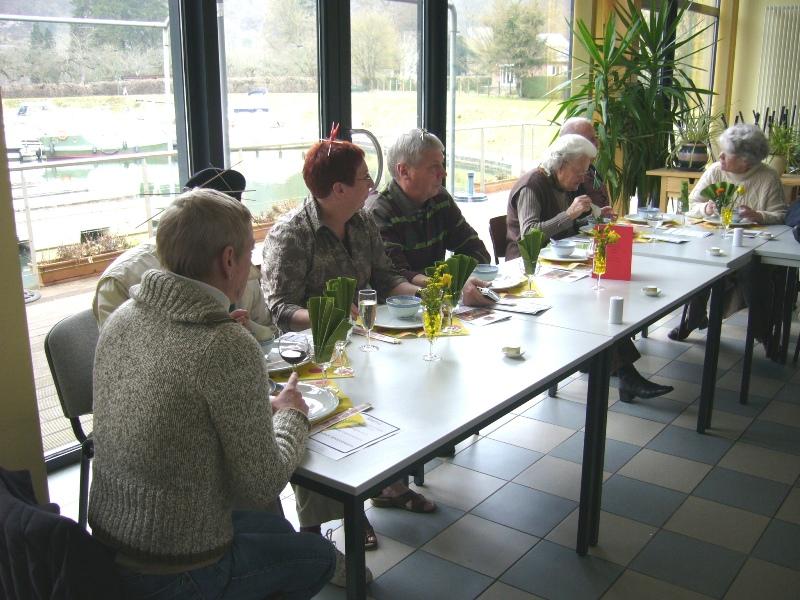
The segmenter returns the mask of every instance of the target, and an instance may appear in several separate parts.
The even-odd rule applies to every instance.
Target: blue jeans
[[[216,564],[186,572],[170,575],[148,575],[120,569],[125,598],[141,600],[265,599],[272,597],[296,600],[312,598],[333,577],[336,561],[332,545],[319,535],[295,532],[291,524],[282,517],[264,512],[238,511],[233,513],[234,536],[231,548]]]

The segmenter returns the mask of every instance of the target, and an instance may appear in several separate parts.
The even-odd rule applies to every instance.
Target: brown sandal
[[[409,489],[404,493],[394,497],[386,496],[380,496],[371,498],[372,505],[378,508],[399,508],[413,512],[422,513],[428,513],[436,511],[436,503],[430,502],[432,508],[425,508],[429,502],[424,496]]]

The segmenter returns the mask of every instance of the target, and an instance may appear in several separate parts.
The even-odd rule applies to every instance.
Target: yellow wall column
[[[2,113],[0,108],[0,279],[2,286],[0,297],[0,330],[2,338],[0,345],[0,463],[5,469],[31,471],[38,500],[45,503],[49,500],[33,374],[26,316],[16,237]]]

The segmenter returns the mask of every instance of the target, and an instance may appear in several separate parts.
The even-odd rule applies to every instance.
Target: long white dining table
[[[699,265],[691,269],[674,269],[669,261],[634,255],[632,281],[603,280],[604,291],[593,291],[590,277],[574,282],[537,279],[537,285],[552,308],[537,317],[515,314],[508,320],[481,327],[472,326],[468,336],[446,337],[436,342],[442,361],[428,364],[422,358],[427,342],[421,339],[404,340],[400,345],[381,344],[378,353],[361,353],[354,343],[348,353],[356,370],[356,377],[336,381],[355,403],[373,403],[372,415],[400,429],[397,433],[377,444],[337,461],[309,451],[292,480],[344,503],[345,545],[348,573],[347,598],[365,598],[363,524],[359,517],[363,501],[397,478],[436,456],[438,449],[450,446],[549,388],[583,364],[590,364],[576,551],[583,556],[598,539],[611,349],[614,345],[678,307],[697,292],[723,279],[730,269],[723,265]],[[608,324],[609,297],[616,295],[626,299],[622,325]],[[520,346],[526,351],[523,360],[507,359],[501,352],[502,346]],[[640,288],[655,284],[663,290],[659,297],[645,297]],[[519,271],[515,261],[503,264],[503,271]]]

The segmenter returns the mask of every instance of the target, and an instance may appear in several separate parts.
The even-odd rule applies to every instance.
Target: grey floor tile
[[[663,367],[657,374],[658,376],[700,384],[702,380],[703,364],[688,363],[675,360]]]
[[[741,441],[766,447],[773,450],[789,453],[796,455],[800,455],[800,428],[791,427],[789,426],[762,420],[756,420],[741,437]]]
[[[604,600],[708,600],[709,596],[704,595],[628,569],[623,574],[603,597]]]
[[[474,444],[457,454],[451,461],[455,464],[493,476],[508,480],[512,479],[539,459],[544,455],[538,452],[494,440],[490,438],[482,438]]]
[[[745,416],[724,411],[714,409],[711,426],[707,428],[706,434],[712,437],[719,438],[724,438],[733,441],[738,440],[741,435],[753,421],[753,417]],[[693,431],[696,431],[698,418],[699,400],[687,407],[682,414],[672,421],[672,425]]]
[[[673,360],[685,352],[691,345],[682,342],[662,341],[650,337],[645,339],[636,339],[635,344],[640,353],[646,355],[650,355]]]
[[[609,410],[615,411],[642,418],[666,424],[672,422],[686,407],[685,403],[680,402],[664,397],[659,397],[650,399],[636,398],[632,403],[619,402],[615,403]]]
[[[754,357],[751,366],[751,374],[761,377],[785,381],[789,381],[793,377],[797,370],[792,366],[790,361],[785,365],[778,363],[764,357]],[[733,370],[741,372],[743,364],[739,363]]]
[[[631,568],[645,574],[715,598],[722,598],[726,591],[744,563],[747,556],[743,554],[678,534],[661,530],[631,564]]]
[[[763,377],[753,374],[750,380],[750,391],[760,396],[771,398],[775,396],[784,385],[784,382],[776,379]],[[739,392],[741,382],[741,372],[736,370],[731,370],[718,377],[716,387]]]
[[[787,383],[778,393],[775,397],[775,399],[782,402],[795,403],[800,403],[800,385],[792,383]]]
[[[718,466],[791,485],[795,483],[800,475],[800,456],[776,451],[756,445],[741,442],[737,442],[720,461]]]
[[[694,431],[680,427],[669,426],[664,429],[649,442],[646,447],[660,452],[709,464],[716,464],[725,454],[732,445],[731,441],[710,435],[702,435]]]
[[[597,599],[606,591],[622,572],[622,567],[592,556],[579,557],[574,550],[546,541],[541,541],[502,577],[501,581],[535,594],[552,600]]]
[[[425,487],[412,486],[414,490],[424,494],[426,498],[434,502],[465,511],[469,510],[487,498],[505,484],[505,480],[488,475],[450,463],[444,463],[425,476]]]
[[[586,419],[586,406],[566,399],[548,397],[524,413],[524,416],[564,427],[568,427],[574,429],[579,429],[583,427]]]
[[[762,412],[758,417],[759,420],[769,421],[797,428],[800,428],[800,404],[795,403],[783,402],[774,399]]]
[[[655,526],[662,526],[686,499],[687,494],[619,475],[615,475],[603,484],[602,510]]]
[[[773,519],[762,536],[759,542],[751,554],[758,558],[796,570],[800,570],[800,525],[786,522],[777,519]]]
[[[793,487],[780,508],[776,515],[778,519],[800,525],[800,487]]]
[[[714,468],[691,494],[728,505],[771,517],[780,507],[791,486],[766,479],[723,468]]]
[[[635,445],[607,438],[606,441],[604,457],[604,471],[614,473],[630,460],[641,448]],[[583,456],[584,436],[583,432],[578,432],[551,451],[549,455],[568,460],[582,464]]]
[[[468,514],[434,538],[423,547],[425,551],[483,574],[494,578],[498,577],[538,542],[539,538],[473,515]]]
[[[379,535],[386,535],[405,544],[416,547],[421,546],[464,515],[465,512],[439,503],[437,510],[432,513],[414,513],[399,509],[373,509],[369,511],[369,520],[373,527]]]
[[[498,581],[497,581],[480,596],[477,600],[542,600],[541,598]]]
[[[548,455],[544,457],[514,479],[514,482],[557,496],[578,502],[580,498],[581,478],[581,465],[573,462]]]
[[[538,537],[544,537],[573,510],[577,507],[577,502],[542,492],[519,484],[509,483],[471,511],[475,515]]]
[[[478,597],[492,582],[491,578],[423,551],[419,550],[375,580],[369,587],[370,594],[378,600],[395,600],[401,598],[428,599],[455,598],[472,599]]]
[[[747,404],[740,404],[739,399],[739,392],[719,388],[715,390],[714,401],[714,411],[719,410],[747,417],[753,417],[760,413],[771,400],[754,394],[754,390],[750,389]]]
[[[750,600],[756,598],[767,598],[771,600],[797,600],[800,583],[800,573],[765,561],[749,558],[725,596],[725,600]]]

